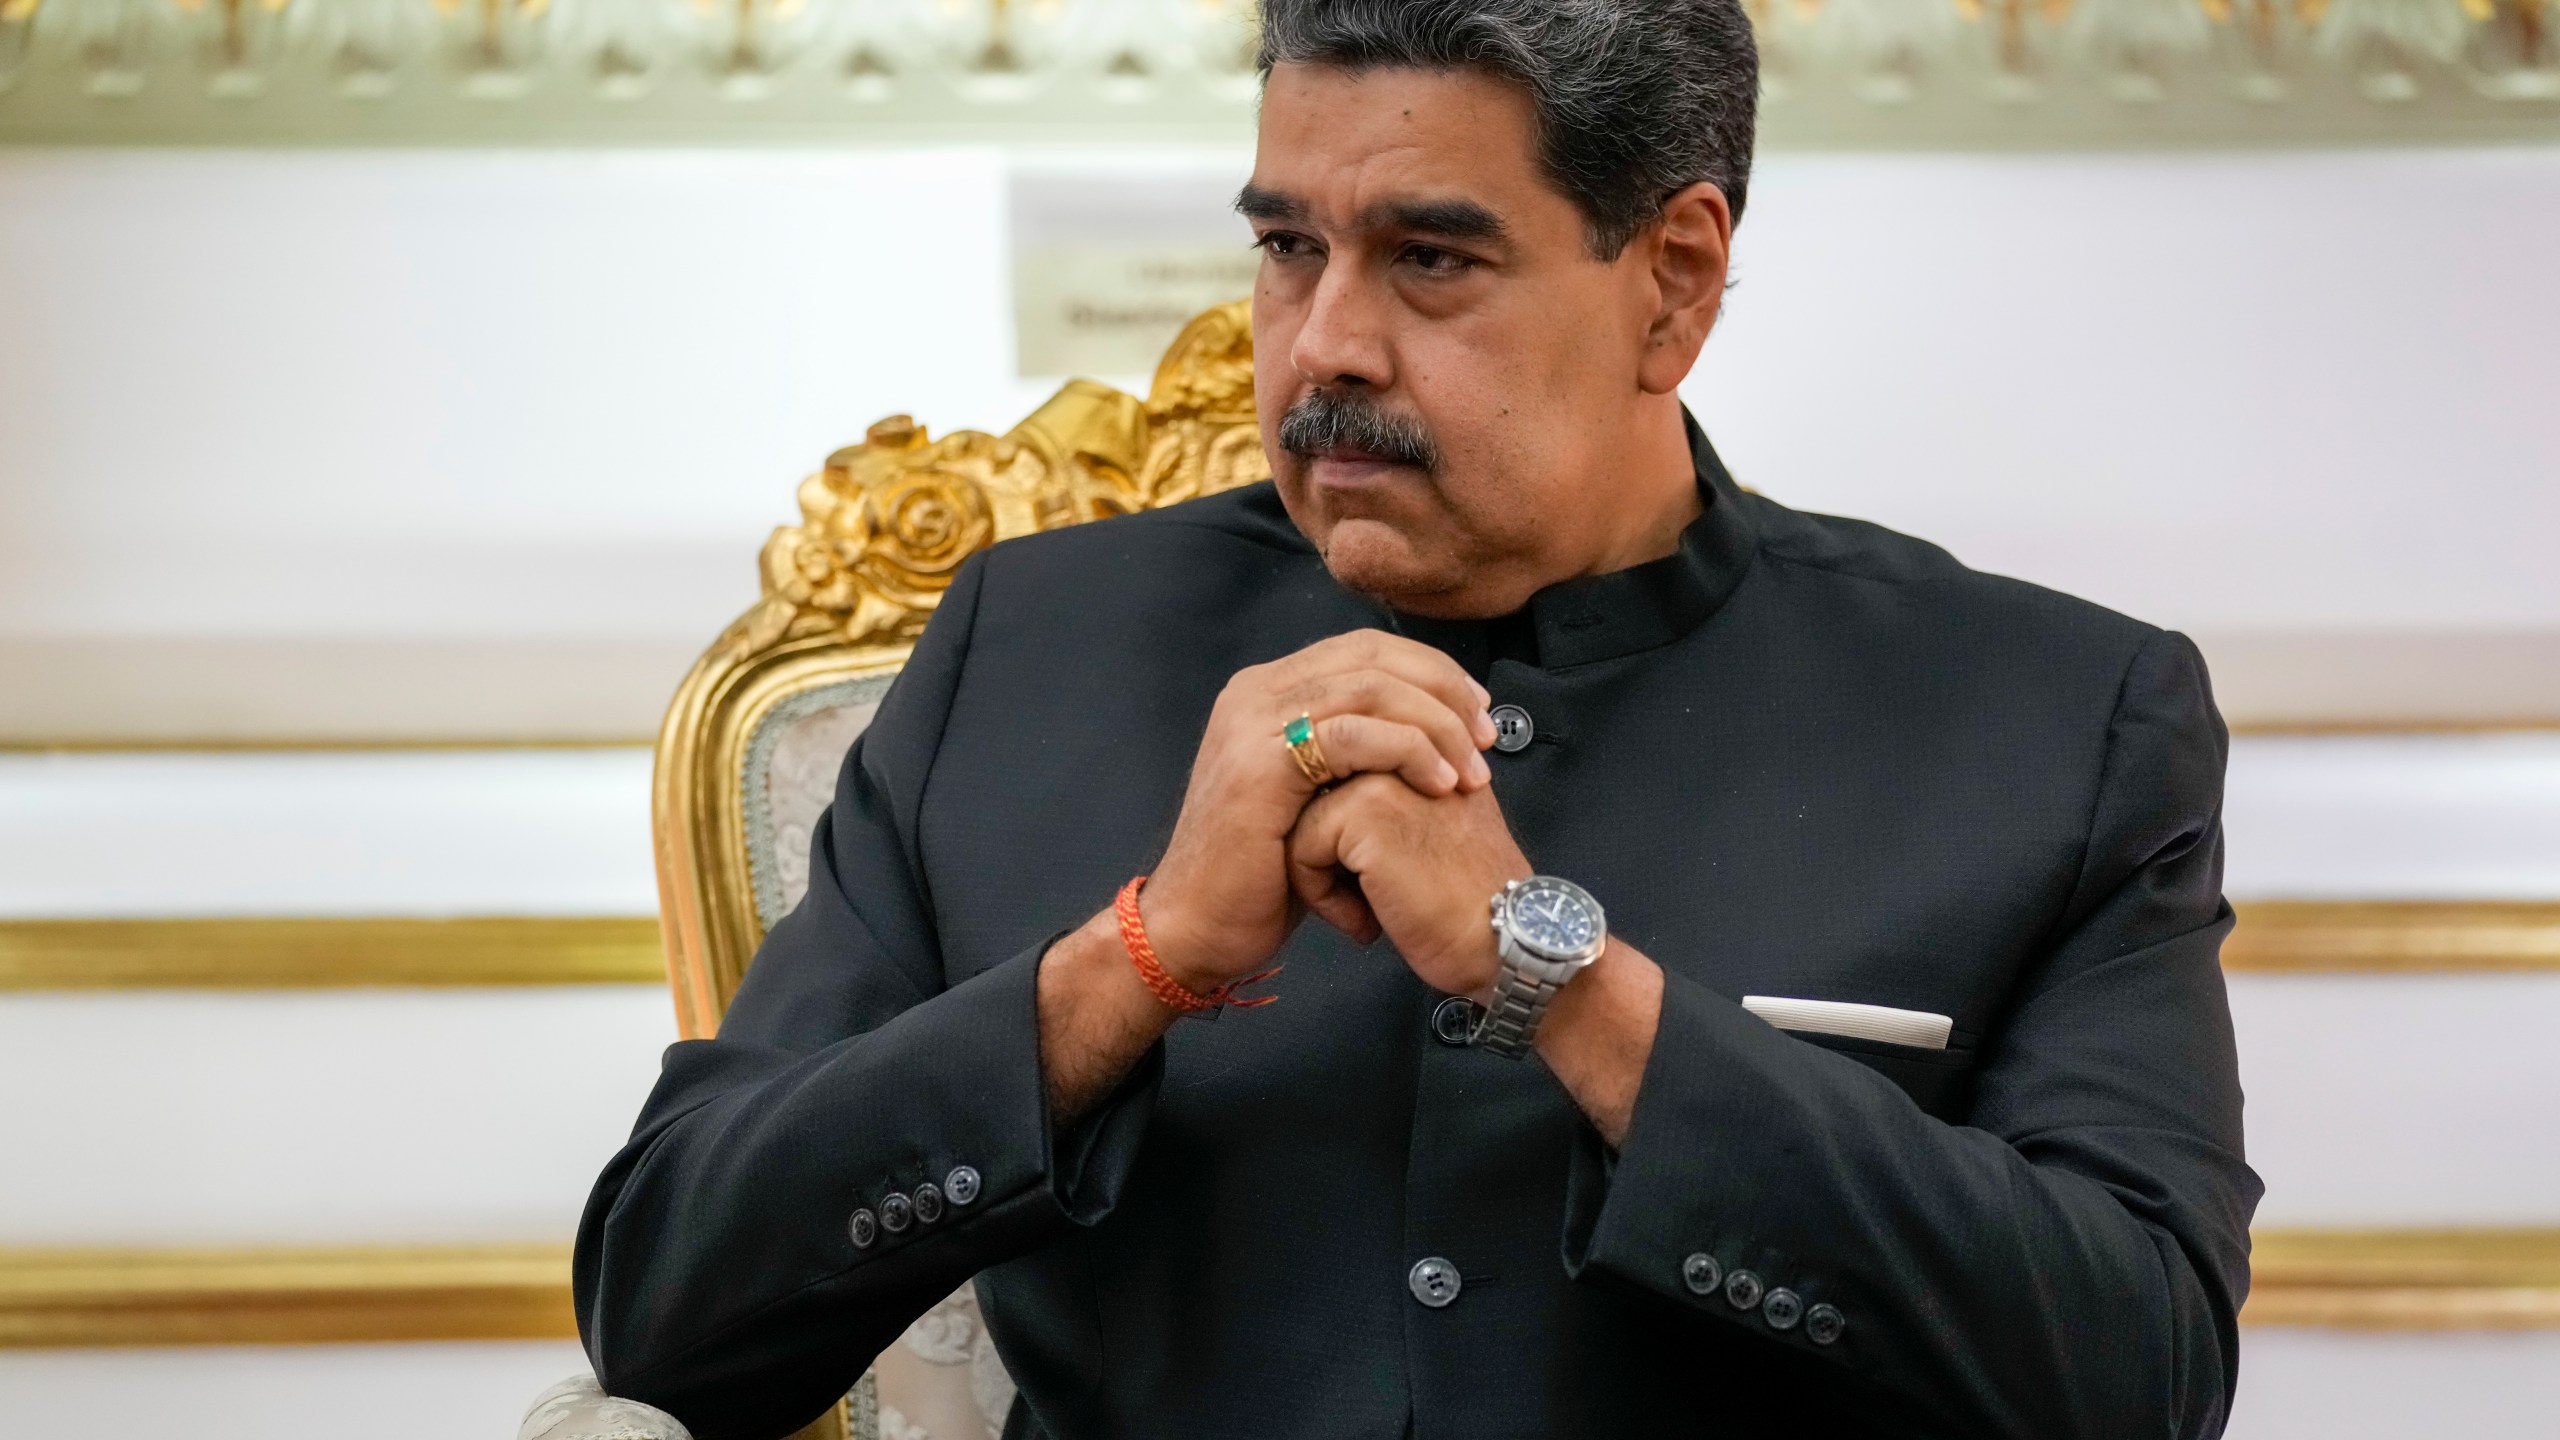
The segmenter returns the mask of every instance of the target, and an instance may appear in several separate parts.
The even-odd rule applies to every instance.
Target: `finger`
[[[1291,835],[1287,848],[1287,866],[1292,893],[1312,912],[1346,934],[1364,943],[1376,939],[1379,926],[1354,877],[1340,865],[1340,847],[1346,811],[1341,792],[1333,792],[1312,803]]]
[[[1459,774],[1427,734],[1415,727],[1360,714],[1343,714],[1318,722],[1313,729],[1333,781],[1368,773],[1394,774],[1420,793],[1436,797],[1449,794],[1459,786]]]
[[[1283,707],[1326,718],[1364,716],[1418,732],[1449,766],[1452,778],[1445,784],[1431,784],[1419,774],[1408,773],[1407,780],[1425,793],[1439,795],[1453,788],[1476,788],[1490,781],[1490,769],[1467,724],[1435,696],[1408,681],[1384,671],[1364,669],[1292,690]],[[1362,771],[1396,769],[1396,763],[1353,763],[1332,754],[1332,742],[1319,721],[1319,739],[1340,778]]]
[[[1283,681],[1301,684],[1365,670],[1389,673],[1435,697],[1468,727],[1478,749],[1490,747],[1496,735],[1489,716],[1490,693],[1445,653],[1407,638],[1368,628],[1328,638],[1277,662]]]

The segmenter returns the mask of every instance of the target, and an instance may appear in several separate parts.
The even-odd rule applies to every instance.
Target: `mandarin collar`
[[[1543,669],[1557,669],[1613,659],[1665,646],[1690,633],[1719,609],[1739,583],[1756,548],[1756,531],[1736,485],[1695,419],[1684,408],[1683,415],[1703,510],[1684,530],[1673,553],[1620,571],[1562,581],[1536,592],[1520,612],[1493,620],[1450,621],[1390,612],[1387,618],[1396,631],[1445,651],[1480,678],[1496,659],[1516,660]]]

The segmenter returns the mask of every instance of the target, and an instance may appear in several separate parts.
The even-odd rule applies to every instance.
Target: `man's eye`
[[[1404,259],[1428,275],[1454,275],[1471,268],[1475,263],[1472,258],[1439,247],[1427,245],[1414,245],[1406,248]]]
[[[1287,232],[1274,231],[1258,236],[1253,246],[1274,257],[1288,257],[1303,253],[1306,247],[1303,237]]]

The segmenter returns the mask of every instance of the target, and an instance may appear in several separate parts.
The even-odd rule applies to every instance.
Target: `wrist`
[[[1656,1038],[1666,979],[1658,963],[1613,937],[1602,955],[1556,995],[1534,1047],[1612,1147],[1623,1142]]]
[[[1181,904],[1181,892],[1178,884],[1170,896],[1163,893],[1162,881],[1150,878],[1137,897],[1141,925],[1165,976],[1195,995],[1206,996],[1244,966],[1232,971],[1222,966],[1213,948],[1194,938],[1200,933]]]

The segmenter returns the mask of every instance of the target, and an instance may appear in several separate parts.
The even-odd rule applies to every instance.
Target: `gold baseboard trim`
[[[576,1338],[569,1288],[569,1246],[548,1244],[311,1249],[59,1250],[0,1249],[0,1348],[48,1348]]]
[[[2225,970],[2274,973],[2486,972],[2560,969],[2560,902],[2416,902],[2262,901],[2234,905],[2240,921],[2223,948]]]
[[[308,1249],[0,1249],[0,1349],[575,1338],[567,1245],[526,1244]],[[2254,1325],[2440,1331],[2560,1328],[2560,1229],[2270,1231],[2255,1236],[2255,1284],[2241,1321]]]
[[[664,984],[667,972],[655,917],[493,917],[437,919],[367,917],[61,920],[0,920],[0,991],[130,989],[276,989],[564,985],[606,983]]]

